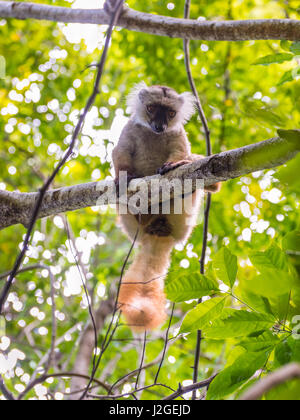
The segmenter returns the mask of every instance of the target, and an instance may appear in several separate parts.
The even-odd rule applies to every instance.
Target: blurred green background
[[[27,192],[37,191],[54,168],[67,148],[80,111],[84,106],[92,90],[95,71],[90,65],[97,62],[102,51],[106,28],[90,25],[66,24],[29,20],[0,19],[0,55],[6,59],[6,77],[0,79],[0,190]],[[191,41],[191,64],[193,74],[211,130],[213,153],[228,150],[277,136],[277,129],[298,129],[300,121],[300,83],[295,75],[299,66],[300,44],[276,41],[222,42]],[[129,116],[125,97],[136,82],[144,80],[147,84],[169,85],[179,92],[189,91],[189,86],[185,70],[182,40],[137,33],[118,28],[114,33],[101,85],[101,91],[88,115],[73,158],[56,177],[54,188],[99,180],[114,176],[111,166],[111,152]],[[209,227],[207,269],[213,271],[209,262],[224,245],[238,257],[238,279],[235,295],[247,296],[252,307],[257,299],[244,289],[245,280],[255,278],[257,272],[249,259],[251,252],[264,252],[273,242],[282,249],[295,270],[299,270],[299,250],[295,244],[299,229],[299,160],[282,169],[261,172],[224,183],[221,192],[213,196]],[[42,269],[20,274],[11,291],[1,325],[0,369],[11,391],[16,394],[24,389],[51,342],[51,314],[49,273]],[[41,263],[49,266],[55,278],[57,333],[57,360],[51,372],[72,370],[80,333],[89,319],[86,299],[61,215],[37,222],[32,241],[24,262],[25,266]],[[88,279],[88,286],[94,309],[108,294],[109,288],[117,281],[130,244],[119,228],[114,207],[85,209],[67,214],[72,236]],[[193,1],[190,18],[214,20],[268,18],[299,18],[299,1],[237,0]],[[138,367],[141,344],[131,340],[133,335],[126,326],[121,326],[103,358],[97,375],[110,383]],[[171,345],[160,375],[160,381],[176,389],[179,382],[186,384],[191,382],[196,332]],[[203,340],[200,364],[200,379],[233,363],[244,351],[232,337],[226,340]],[[192,270],[197,271],[202,244],[202,227],[200,223],[186,245],[174,250],[168,283],[181,272],[188,278]],[[26,230],[23,226],[13,226],[0,232],[0,274],[12,268]],[[128,4],[131,8],[145,12],[178,17],[183,17],[184,0],[145,2],[129,0]],[[71,380],[56,379],[44,384],[45,389],[32,389],[26,397],[31,398],[64,398]],[[205,154],[205,141],[200,122],[195,115],[186,128],[194,153]],[[152,361],[162,351],[164,334],[158,331],[149,338],[145,361]],[[101,7],[101,1],[92,0],[62,1],[43,0],[43,4],[59,5],[67,7]],[[268,370],[300,357],[299,345],[292,358],[287,360],[283,349],[272,353],[268,360]],[[171,336],[175,333],[184,314],[195,305],[194,301],[176,305]],[[170,390],[153,388],[143,394],[144,398],[153,399],[168,395]],[[299,288],[285,322],[299,312]],[[276,398],[288,399],[297,385],[290,384],[292,391],[278,390]],[[152,384],[157,367],[148,369],[143,383]],[[237,309],[241,303],[233,299],[231,306]],[[104,368],[112,361],[116,361],[107,373]],[[12,361],[9,369],[5,368],[9,354]],[[100,332],[99,343],[105,334],[104,329]],[[133,389],[130,379],[126,389]],[[288,54],[284,62],[281,54]],[[299,397],[299,386],[294,393]]]

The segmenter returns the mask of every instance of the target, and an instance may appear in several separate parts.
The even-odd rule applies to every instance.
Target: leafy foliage
[[[176,303],[169,333],[170,346],[159,374],[159,382],[172,388],[191,383],[197,329],[202,331],[199,381],[218,373],[208,389],[207,399],[235,399],[249,386],[269,372],[292,361],[300,361],[300,351],[296,318],[300,313],[300,292],[299,155],[279,170],[264,171],[225,183],[220,193],[214,195],[210,218],[205,276],[200,274],[199,261],[202,245],[202,222],[197,226],[187,244],[175,248],[166,285],[167,298]],[[115,290],[130,244],[119,228],[114,208],[100,207],[66,214],[71,229],[68,237],[62,214],[38,222],[23,267],[33,268],[18,275],[10,294],[0,324],[0,371],[9,390],[15,395],[22,393],[34,375],[39,376],[45,366],[45,356],[51,347],[52,311],[49,269],[54,277],[56,333],[56,351],[49,375],[73,371],[80,340],[90,320],[89,311],[80,273],[84,274],[94,312]],[[65,152],[79,114],[91,92],[95,71],[93,66],[102,51],[105,28],[96,26],[0,19],[0,55],[6,59],[6,77],[0,80],[0,189],[26,192],[37,191]],[[300,125],[299,42],[195,42],[191,43],[192,72],[201,97],[212,135],[212,146],[215,153],[277,136],[299,140],[295,130]],[[152,36],[118,29],[114,33],[100,93],[89,115],[77,144],[75,154],[56,178],[54,188],[102,179],[114,175],[111,169],[111,151],[128,116],[125,97],[135,83],[142,80],[149,84],[167,84],[181,92],[189,90],[184,63],[182,40]],[[208,19],[291,18],[299,19],[299,1],[270,1],[227,2],[215,0],[208,2],[192,2],[191,17]],[[139,367],[144,338],[132,333],[122,322],[103,356],[96,377],[110,385]],[[8,272],[12,267],[26,231],[23,226],[14,226],[0,232],[0,272]],[[26,393],[26,399],[66,398],[72,384],[70,375],[50,378]],[[179,17],[183,16],[184,0],[173,2],[141,2],[130,0],[129,7],[146,12]],[[157,331],[147,337],[145,365],[158,358],[164,348],[165,332]],[[196,115],[186,127],[194,153],[205,153],[204,134]],[[300,382],[292,381],[269,392],[263,399],[300,399]],[[143,390],[142,399],[160,399],[172,392],[163,386]],[[115,387],[118,393],[134,390],[136,378],[133,374]],[[148,366],[143,380],[145,385],[152,385],[158,368],[158,363]],[[48,1],[42,3],[85,8],[88,2]],[[99,332],[98,347],[103,343],[110,321],[108,316],[104,327]],[[74,252],[78,254],[79,268],[74,260]],[[91,2],[92,6],[99,7],[99,2]],[[94,392],[105,393],[101,387]],[[1,289],[6,279],[0,279]]]

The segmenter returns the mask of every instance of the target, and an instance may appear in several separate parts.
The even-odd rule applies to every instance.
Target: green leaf
[[[189,332],[196,330],[201,330],[211,322],[221,316],[227,298],[215,298],[211,299],[199,304],[193,309],[189,311],[184,319],[180,329],[180,333]]]
[[[299,151],[300,149],[300,130],[296,129],[290,130],[286,130],[281,129],[277,130],[278,134],[280,137],[289,141],[294,141],[298,142],[299,146]]]
[[[253,265],[261,272],[267,269],[272,270],[274,269],[284,271],[288,273],[289,271],[289,265],[287,257],[285,253],[275,244],[272,244],[266,251],[262,252],[254,252],[250,254],[250,259]]]
[[[295,68],[295,69],[287,71],[288,72],[284,73],[277,85],[280,86],[288,82],[294,81],[296,80],[296,76],[300,74],[300,70],[299,68]]]
[[[242,104],[242,108],[247,117],[258,121],[265,126],[270,126],[278,128],[281,127],[286,127],[287,122],[285,116],[283,117],[274,111],[271,107],[264,105],[262,107],[258,101],[244,100]]]
[[[293,287],[293,279],[291,275],[284,271],[272,269],[265,269],[262,274],[256,276],[249,280],[245,286],[247,290],[270,299],[275,298],[279,296],[283,296],[290,292]]]
[[[190,273],[188,272],[167,283],[165,290],[167,295],[167,298],[174,302],[181,302],[190,300],[195,299],[199,299],[204,296],[208,296],[219,292],[218,283],[214,280],[198,273]]]
[[[282,40],[280,43],[281,48],[286,51],[290,51],[290,42],[286,40]]]
[[[242,355],[229,367],[225,369],[219,374],[215,378],[210,385],[207,395],[207,400],[219,400],[227,395],[231,394],[244,384],[249,379],[254,375],[256,371],[262,368],[266,363],[268,356],[268,352],[248,352]]]
[[[294,42],[290,47],[290,51],[294,54],[296,55],[300,55],[300,42],[298,41],[299,42]]]
[[[274,316],[278,320],[287,319],[285,318],[290,319],[290,307],[289,303],[291,298],[290,291],[289,289],[288,293],[268,298],[272,312]]]
[[[227,285],[232,289],[236,279],[238,268],[237,261],[237,257],[231,253],[229,249],[224,247],[213,257],[213,267],[215,271],[217,278],[223,282]]]
[[[289,53],[278,53],[276,54],[268,55],[257,60],[254,64],[255,65],[265,65],[276,64],[280,64],[284,62],[293,60],[294,59],[294,55]]]
[[[276,347],[275,354],[275,363],[279,366],[277,367],[282,366],[293,362],[300,363],[300,340],[293,337],[289,337],[289,338],[281,343]]]
[[[287,162],[286,166],[284,166],[277,170],[276,177],[281,183],[291,191],[297,192],[300,193],[300,177],[296,176],[295,175],[299,169],[300,165],[300,154],[298,154],[295,158],[288,162]]]
[[[245,310],[232,310],[225,312],[225,317],[214,321],[211,327],[203,328],[203,331],[205,338],[215,339],[217,340],[230,338],[234,338],[246,336],[256,331],[269,330],[274,324],[274,317],[270,315],[265,314],[261,314],[253,312],[249,312]]]
[[[300,252],[300,232],[299,230],[295,231],[297,230],[290,232],[284,237],[282,241],[282,245],[285,250],[289,252],[296,252],[294,253]]]
[[[290,292],[293,286],[293,277],[290,272],[289,267],[289,263],[286,254],[276,245],[272,245],[264,252],[256,252],[250,254],[250,260],[260,273],[260,274],[248,280],[245,284],[246,289],[254,293],[269,298],[280,296]]]
[[[290,292],[280,295],[266,297],[260,294],[256,288],[262,287],[263,279],[259,282],[255,283],[258,278],[252,279],[246,278],[241,277],[241,290],[238,292],[242,300],[257,311],[261,313],[265,313],[273,316],[277,320],[285,319],[290,312],[289,310]],[[252,287],[253,288],[253,292],[249,289]]]
[[[292,350],[286,340],[278,345],[275,351],[275,362],[280,366],[286,365],[287,364],[291,362],[292,354]]]
[[[280,341],[278,337],[270,331],[264,331],[263,333],[257,336],[251,337],[249,337],[239,343],[240,346],[244,347],[247,351],[254,352],[266,350],[273,350]]]
[[[239,296],[241,296],[241,299],[245,302],[251,307],[255,310],[261,313],[272,314],[273,314],[270,304],[269,300],[265,297],[261,296],[255,292],[254,293],[247,289],[247,284],[249,284],[250,279],[248,278],[241,277],[241,284],[240,282],[241,289],[239,292]]]

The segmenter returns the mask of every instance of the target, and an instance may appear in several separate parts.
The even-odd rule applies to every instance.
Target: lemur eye
[[[168,114],[170,118],[174,118],[176,115],[176,111],[172,110],[169,110]]]
[[[147,110],[149,113],[153,113],[155,111],[155,107],[153,105],[149,105],[147,106]]]

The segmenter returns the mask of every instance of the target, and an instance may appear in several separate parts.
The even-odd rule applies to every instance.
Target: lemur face
[[[139,123],[147,127],[157,134],[162,134],[186,123],[194,112],[195,108],[194,103],[194,97],[189,93],[179,94],[171,88],[163,86],[154,86],[148,87],[144,84],[140,84],[136,88],[129,97],[129,105],[133,108],[133,113],[136,117]]]
[[[174,109],[163,106],[160,104],[154,103],[146,106],[146,113],[148,117],[149,125],[154,132],[158,134],[166,131],[174,118],[175,118],[177,113]]]
[[[140,91],[138,96],[143,109],[144,118],[148,123],[153,132],[159,134],[163,133],[175,125],[178,121],[176,117],[182,106],[183,102],[179,95],[171,88],[160,86],[153,86],[151,87]]]

